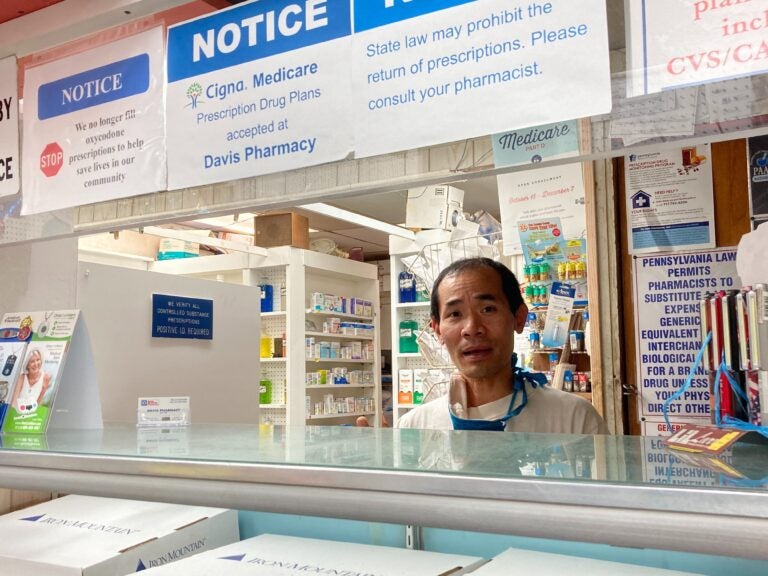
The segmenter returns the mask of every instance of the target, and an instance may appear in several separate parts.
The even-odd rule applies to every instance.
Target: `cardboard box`
[[[266,534],[199,555],[194,558],[143,572],[148,576],[225,576],[229,574],[241,576],[281,576],[317,574],[350,574],[385,576],[421,576],[462,575],[485,562],[483,558],[370,545],[357,544]]]
[[[293,213],[277,213],[255,216],[254,221],[254,245],[262,247],[273,247],[290,245],[296,248],[309,249],[309,227],[307,217]]]
[[[637,565],[550,553],[545,553],[519,549],[508,549],[470,574],[474,576],[508,576],[536,574],[546,575],[591,576],[695,576],[691,573],[657,568],[645,567]]]
[[[70,495],[0,517],[0,575],[49,576],[99,576],[129,574],[154,566],[159,566],[237,541],[239,534],[236,511],[216,508],[197,507],[117,499]]]
[[[422,187],[408,190],[408,195],[406,209],[406,228],[412,228],[437,229],[452,230],[462,217],[464,191],[448,185]]]

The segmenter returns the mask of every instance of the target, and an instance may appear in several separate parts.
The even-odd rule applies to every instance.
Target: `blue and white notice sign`
[[[23,194],[21,214],[32,214],[157,191],[166,189],[165,147],[163,97],[163,30],[159,27],[79,54],[26,70],[24,88]]]
[[[163,338],[202,339],[213,340],[213,300],[158,294],[152,294],[152,337]]]
[[[350,59],[353,76],[356,156],[363,157],[448,142],[515,129],[607,113],[611,108],[611,97],[605,0],[390,0],[353,0],[355,17],[354,48]]]
[[[736,251],[733,247],[721,249],[636,256],[633,269],[637,362],[637,380],[639,411],[646,432],[667,432],[663,426],[663,403],[682,387],[694,362],[702,341],[700,329],[700,301],[704,293],[739,288],[736,267]],[[705,370],[700,365],[692,378],[692,385],[681,397],[670,404],[668,415],[673,422],[710,423],[710,394],[709,383]]]
[[[168,82],[167,95],[168,135],[168,188],[173,189],[299,168],[343,159],[352,152],[350,76],[347,67],[351,44],[351,16],[349,0],[262,0],[246,3],[168,29]]]

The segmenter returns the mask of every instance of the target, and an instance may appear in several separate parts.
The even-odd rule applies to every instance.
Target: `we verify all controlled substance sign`
[[[736,269],[736,250],[732,248],[634,257],[634,289],[637,354],[637,376],[640,420],[647,424],[663,422],[663,403],[683,386],[702,343],[699,302],[705,293],[738,288],[739,284]],[[673,422],[710,423],[710,394],[708,378],[701,364],[693,376],[691,387],[681,397],[670,404],[668,413]],[[666,432],[665,428],[658,428],[658,432]]]

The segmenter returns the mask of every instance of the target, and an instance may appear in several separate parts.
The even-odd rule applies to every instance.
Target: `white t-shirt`
[[[508,420],[505,431],[535,433],[574,434],[608,434],[609,430],[601,417],[590,402],[576,395],[554,389],[548,386],[534,388],[526,383],[528,399],[527,404],[520,414]],[[398,428],[452,430],[453,426],[449,411],[448,393],[426,404],[416,407],[398,420]],[[482,406],[469,408],[468,419],[494,420],[505,416],[508,412],[512,394]],[[452,381],[452,385],[462,384],[460,378]],[[518,394],[517,405],[520,401],[521,394]]]

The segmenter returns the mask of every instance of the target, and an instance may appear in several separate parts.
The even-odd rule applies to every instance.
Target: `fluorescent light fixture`
[[[336,207],[323,203],[313,203],[298,206],[299,208],[341,220],[348,222],[367,228],[380,231],[395,236],[401,237],[410,240],[415,240],[415,235],[412,231],[378,220]]]

